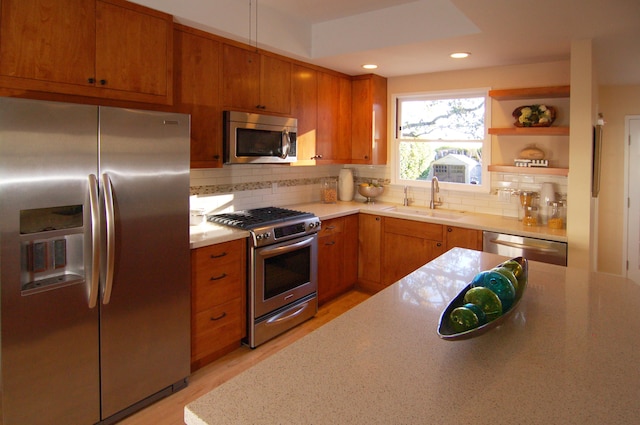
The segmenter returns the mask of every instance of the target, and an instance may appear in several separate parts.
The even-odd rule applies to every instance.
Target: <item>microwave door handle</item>
[[[285,129],[282,133],[282,146],[283,144],[281,159],[286,159],[289,154],[291,145],[291,141],[289,132]]]

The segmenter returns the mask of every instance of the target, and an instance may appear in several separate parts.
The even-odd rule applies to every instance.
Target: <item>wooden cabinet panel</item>
[[[230,45],[226,43],[223,48],[223,104],[225,108],[244,110],[250,112],[256,112],[265,111],[284,114],[289,114],[291,110],[291,62],[272,56]]]
[[[350,126],[351,112],[351,84],[350,80],[330,73],[318,72],[318,89],[317,128],[316,153],[320,161],[340,163],[347,163],[351,157],[351,130]]]
[[[445,252],[443,225],[430,223],[385,217],[384,224],[382,282],[385,286],[393,283]]]
[[[246,335],[246,240],[242,239],[194,249],[191,253],[192,283],[192,351],[191,358],[192,370],[197,369],[238,347],[242,338]]]
[[[256,52],[225,44],[223,48],[223,104],[225,107],[241,109],[253,111],[259,106],[260,86],[260,55]]]
[[[371,164],[376,165],[387,164],[387,79],[371,74],[352,78],[351,154],[352,162],[356,164]]]
[[[3,0],[0,27],[0,52],[2,56],[0,67],[0,85],[7,88],[163,104],[172,104],[173,98],[173,16],[122,0],[63,0],[55,2],[43,0]]]
[[[291,62],[263,54],[261,58],[260,100],[262,108],[266,111],[284,114],[290,114],[291,110]]]
[[[191,168],[211,168],[222,167],[223,160],[222,155],[223,150],[222,131],[222,109],[220,105],[220,89],[221,43],[211,37],[206,33],[176,24],[174,35],[175,59],[175,105],[179,112],[191,114]]]
[[[352,215],[324,221],[319,237],[318,272],[318,297],[320,303],[324,303],[354,287],[357,280],[358,234],[358,215]]]
[[[481,230],[462,228],[454,226],[445,226],[446,234],[446,250],[457,247],[472,249],[482,251],[483,245],[483,234]]]
[[[88,85],[88,79],[94,77],[94,63],[96,43],[95,2],[83,0],[58,0],[53,7],[51,0],[2,0],[1,4],[0,43],[0,75],[4,76],[37,81],[44,83],[60,83],[77,85],[84,87]]]
[[[375,291],[382,289],[381,283],[382,237],[382,217],[368,214],[359,214],[358,243],[358,283],[364,290]]]
[[[297,160],[296,165],[311,165],[315,164],[316,147],[318,99],[318,74],[316,70],[297,64],[293,64],[292,71],[292,100],[291,104],[292,116],[296,117],[298,121],[297,144]]]
[[[160,96],[171,96],[173,81],[172,67],[173,59],[173,27],[172,18],[168,24],[166,16],[153,14],[122,4],[122,2],[98,1],[96,11],[96,70],[95,77],[99,85],[108,89]]]

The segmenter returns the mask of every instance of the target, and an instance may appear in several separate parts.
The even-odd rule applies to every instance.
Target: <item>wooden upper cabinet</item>
[[[223,47],[223,106],[228,109],[236,109],[251,112],[272,112],[282,114],[291,114],[292,66],[291,62],[272,56],[226,44]]]
[[[298,120],[297,135],[297,160],[296,165],[311,165],[315,164],[314,158],[316,154],[317,114],[318,90],[317,83],[318,73],[316,70],[297,64],[293,64],[292,69],[292,90],[291,113]]]
[[[2,0],[1,5],[0,38],[0,76],[24,79],[28,81],[41,82],[40,86],[50,83],[59,83],[77,85],[84,88],[88,84],[87,79],[94,76],[95,40],[95,1],[77,0],[59,0],[53,3],[49,0]]]
[[[319,161],[342,163],[350,162],[351,154],[351,81],[347,78],[324,72],[318,72],[318,127],[316,147],[316,152]]]
[[[179,112],[191,114],[191,168],[213,168],[222,167],[223,162],[222,153],[223,148],[222,139],[222,109],[220,103],[220,90],[221,42],[208,35],[210,34],[177,24],[174,34],[175,66],[175,106]]]
[[[0,25],[0,85],[9,88],[163,104],[171,104],[173,100],[173,16],[121,0],[60,0],[53,2],[46,0],[3,0]]]
[[[352,78],[352,85],[351,150],[352,164],[363,164],[382,165],[387,163],[387,79],[376,75],[370,74]]]
[[[137,6],[128,2],[108,0],[99,0],[96,4],[96,67],[95,76],[98,86],[107,89],[160,97],[167,97],[171,100],[173,81],[173,16]]]

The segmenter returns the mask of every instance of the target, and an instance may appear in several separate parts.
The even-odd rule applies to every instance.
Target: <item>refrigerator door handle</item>
[[[108,175],[105,172],[102,176],[102,180],[104,199],[106,230],[106,249],[105,272],[102,284],[103,284],[102,291],[103,295],[102,303],[107,305],[110,301],[113,281],[115,250],[115,216],[112,185]]]
[[[93,174],[88,175],[89,187],[89,195],[91,222],[91,275],[89,285],[89,296],[88,305],[90,309],[96,307],[98,296],[100,267],[100,216],[98,192],[98,184],[97,177]]]

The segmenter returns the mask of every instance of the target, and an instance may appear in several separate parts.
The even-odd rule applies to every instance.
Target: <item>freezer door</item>
[[[102,417],[106,418],[187,377],[190,371],[190,268],[189,229],[189,115],[130,110],[101,107],[99,136],[101,193],[106,195],[106,210],[107,228],[105,238],[113,241],[113,256],[103,260],[103,295],[100,314],[102,405]]]
[[[0,424],[43,424],[58,423],[89,424],[99,421],[98,308],[89,308],[89,287],[91,272],[91,244],[88,175],[97,173],[97,107],[5,98],[0,98],[0,211],[1,361],[1,385]]]

